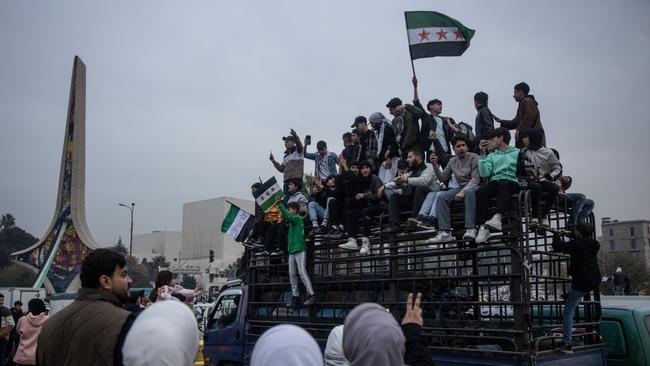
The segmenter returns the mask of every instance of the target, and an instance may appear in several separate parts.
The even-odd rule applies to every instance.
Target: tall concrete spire
[[[86,67],[79,57],[75,56],[74,60],[66,125],[64,139],[56,206],[51,225],[41,240],[30,248],[13,253],[16,262],[38,272],[38,277],[33,287],[46,287],[49,293],[74,292],[80,287],[79,275],[83,259],[93,250],[99,247],[91,235],[85,218],[85,93]]]

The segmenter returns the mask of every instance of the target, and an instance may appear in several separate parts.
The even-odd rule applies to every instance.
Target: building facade
[[[601,245],[601,249],[609,253],[626,253],[634,256],[645,262],[646,267],[650,267],[650,220],[643,219],[619,221],[608,217],[603,217],[601,223],[602,236],[598,238]]]
[[[182,236],[180,231],[154,231],[150,233],[140,234],[133,235],[133,255],[140,260],[146,259],[147,262],[151,262],[155,256],[164,256],[168,262],[173,262],[174,258],[177,258],[181,249],[181,238]]]

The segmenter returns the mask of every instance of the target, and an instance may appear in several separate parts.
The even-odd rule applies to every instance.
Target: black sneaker
[[[300,305],[300,297],[294,296],[293,296],[290,301],[285,304],[288,307],[296,307]]]
[[[399,231],[399,227],[397,224],[393,223],[390,223],[384,227],[381,231],[382,234],[390,234],[395,233]]]
[[[326,226],[322,226],[322,225],[312,230],[312,235],[322,235],[327,233],[327,231],[328,231]]]
[[[572,345],[568,345],[563,343],[556,347],[557,350],[565,354],[571,354],[573,353],[572,349]]]
[[[336,239],[340,239],[344,237],[345,235],[344,231],[340,228],[338,227],[336,227],[331,230],[330,229],[329,235],[328,233],[329,238]]]
[[[303,305],[307,306],[314,305],[312,304],[316,303],[316,299],[315,295],[311,295],[304,301]]]

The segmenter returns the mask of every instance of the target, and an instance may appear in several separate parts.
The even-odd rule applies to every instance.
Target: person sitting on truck
[[[559,194],[569,198],[572,205],[573,209],[567,221],[567,228],[573,228],[575,224],[585,222],[594,209],[595,205],[594,201],[586,197],[584,193],[570,192],[566,192],[572,185],[572,176],[562,176],[559,180]]]
[[[12,362],[18,365],[36,365],[36,355],[37,341],[43,325],[48,318],[47,310],[43,301],[37,297],[28,301],[28,314],[20,318],[17,323],[15,328],[19,336],[19,344]]]
[[[402,194],[398,195],[392,195],[388,201],[388,207],[389,223],[386,227],[382,229],[382,233],[387,234],[394,233],[399,231],[399,218],[400,210],[406,209],[411,210],[412,216],[416,217],[428,193],[432,191],[438,191],[440,188],[438,181],[433,171],[433,167],[424,162],[424,156],[422,152],[419,148],[413,148],[408,153],[409,171],[404,175],[399,176],[392,182],[387,184],[387,187],[399,187],[403,189]]]
[[[363,231],[361,239],[362,245],[359,253],[364,255],[370,253],[370,242],[371,218],[385,211],[385,205],[381,200],[380,189],[383,185],[378,177],[372,173],[371,162],[365,161],[360,164],[360,175],[357,179],[357,183],[356,192],[352,198],[346,201],[345,209],[346,221],[346,226],[348,237],[348,242],[340,245],[340,248],[348,250],[358,250],[359,248],[355,237],[358,232],[358,218],[362,218],[363,227]]]
[[[331,225],[326,237],[337,239],[345,236],[345,228],[343,224],[344,215],[349,205],[354,199],[356,192],[357,182],[359,174],[359,163],[355,161],[348,162],[342,155],[339,159],[342,173],[336,177],[337,195],[336,193],[337,200],[330,202],[329,212]]]
[[[557,197],[559,189],[555,183],[562,174],[562,167],[554,152],[550,149],[542,145],[543,129],[532,128],[521,131],[520,134],[524,148],[519,151],[517,173],[520,182],[525,182],[525,186],[529,189],[532,203],[531,224],[549,227],[548,214]],[[540,200],[542,193],[546,193],[544,205],[540,208]]]
[[[489,179],[488,183],[479,187],[476,192],[477,206],[477,221],[480,226],[475,241],[477,243],[485,243],[490,237],[490,230],[497,231],[502,231],[502,218],[508,214],[510,206],[511,194],[519,192],[519,187],[516,172],[519,149],[509,146],[510,138],[510,133],[506,128],[500,127],[494,131],[493,135],[489,142],[485,142],[480,146],[481,156],[478,163],[480,177]],[[489,215],[490,199],[496,197],[496,212],[493,217],[488,220]]]
[[[573,233],[567,232],[563,233],[571,238],[568,242],[564,242],[559,233],[554,234],[552,245],[554,251],[565,253],[570,255],[570,260],[569,273],[571,277],[571,290],[565,298],[565,302],[563,316],[563,334],[562,343],[556,348],[563,353],[572,353],[572,332],[573,318],[575,311],[583,297],[593,290],[597,290],[601,281],[602,276],[598,266],[597,255],[600,248],[599,242],[592,238],[593,226],[588,223],[581,223],[576,225]]]
[[[288,262],[290,285],[291,283],[292,298],[288,306],[298,306],[300,301],[300,296],[298,282],[298,274],[307,291],[307,298],[303,304],[308,307],[316,302],[316,297],[306,269],[306,258],[307,254],[304,236],[304,230],[303,219],[299,214],[300,205],[296,202],[289,202],[286,207],[280,203],[282,199],[278,198],[277,204],[283,217],[288,225],[287,247],[289,255]]]
[[[308,205],[309,215],[312,222],[312,235],[320,235],[328,233],[328,227],[332,216],[335,220],[331,223],[337,227],[341,223],[338,219],[338,200],[341,198],[339,194],[341,190],[337,188],[337,176],[331,175],[324,180],[325,184],[324,186],[319,178],[314,177],[314,187],[318,191],[311,195],[311,200]],[[318,219],[322,219],[320,226]],[[332,205],[334,205],[334,209],[330,210]],[[331,201],[337,201],[335,204]]]
[[[83,261],[80,275],[81,287],[78,291],[76,300],[53,315],[45,322],[38,337],[37,352],[37,364],[44,366],[67,366],[88,365],[109,366],[121,364],[122,358],[121,350],[124,339],[134,320],[134,314],[122,308],[129,295],[129,288],[132,281],[129,275],[126,259],[123,255],[106,248],[92,250]]]
[[[469,152],[469,143],[467,138],[459,135],[452,139],[452,143],[455,155],[449,161],[444,171],[441,171],[436,159],[433,160],[433,165],[434,171],[438,179],[444,183],[449,181],[453,174],[459,187],[450,189],[437,194],[436,215],[438,222],[438,227],[439,233],[434,237],[429,239],[428,242],[433,243],[440,243],[453,240],[451,232],[451,215],[450,211],[453,201],[459,201],[464,202],[465,212],[465,232],[462,239],[475,239],[476,235],[475,213],[476,203],[475,193],[479,183],[478,162],[479,158],[477,154]]]
[[[265,234],[269,224],[268,222],[264,220],[265,214],[257,202],[255,204],[255,225],[253,229],[250,234],[244,242],[244,245],[255,247],[261,247],[264,235]],[[251,185],[251,191],[252,195],[263,183],[257,182]]]
[[[291,324],[280,324],[272,327],[264,332],[256,342],[251,357],[250,366],[323,366],[323,357],[320,347],[314,338],[304,329],[298,326]]]
[[[288,195],[287,204],[293,202],[298,203],[299,207],[299,215],[306,215],[308,212],[308,205],[309,201],[303,193],[301,192],[302,188],[302,180],[298,179],[294,179],[289,181],[288,186]]]

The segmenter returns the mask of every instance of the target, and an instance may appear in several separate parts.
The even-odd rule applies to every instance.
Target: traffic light
[[[214,250],[209,250],[209,261],[210,263],[214,262]]]

